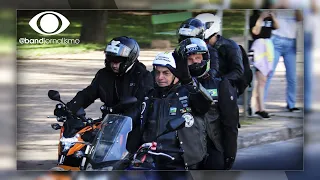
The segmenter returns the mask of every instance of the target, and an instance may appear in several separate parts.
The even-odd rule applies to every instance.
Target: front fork
[[[58,165],[62,165],[64,161],[65,157],[64,155],[61,155],[59,160]]]
[[[85,166],[87,158],[88,155],[91,147],[91,145],[87,145],[86,148],[84,157],[82,159],[80,167],[80,170],[85,170]]]

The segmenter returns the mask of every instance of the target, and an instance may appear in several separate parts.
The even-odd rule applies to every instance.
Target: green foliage
[[[152,40],[158,39],[163,40],[169,40],[172,46],[177,46],[177,38],[176,31],[182,22],[175,22],[163,24],[152,25],[151,18],[151,13],[123,13],[114,11],[108,14],[106,33],[106,43],[110,41],[114,37],[125,35],[136,39],[141,48],[149,48],[151,44]],[[33,55],[38,56],[50,53],[77,53],[92,50],[102,50],[105,46],[105,44],[85,44],[81,43],[77,45],[50,44],[44,45],[30,45],[17,43],[18,48],[18,56],[20,57]],[[29,39],[34,38],[42,38],[59,39],[63,37],[73,39],[80,38],[81,28],[81,19],[78,17],[67,17],[70,21],[70,26],[60,34],[51,36],[44,36],[34,31],[29,25],[30,18],[19,17],[17,21],[17,42],[21,37],[25,37]],[[225,37],[241,36],[243,35],[245,19],[245,12],[242,10],[229,10],[224,12],[222,32]]]

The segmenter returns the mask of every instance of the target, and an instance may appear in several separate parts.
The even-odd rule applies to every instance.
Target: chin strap
[[[169,86],[172,86],[174,83],[176,77],[175,75],[172,81]]]

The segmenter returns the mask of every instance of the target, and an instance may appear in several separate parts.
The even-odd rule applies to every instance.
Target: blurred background
[[[83,42],[87,41],[87,43],[77,47],[71,45],[65,46],[49,45],[45,46],[33,45],[35,46],[16,45],[17,37],[32,37],[37,38],[38,34],[31,30],[27,30],[16,32],[16,24],[20,30],[29,27],[27,20],[23,18],[16,20],[17,13],[16,8],[25,9],[31,8],[50,9],[89,8],[134,9],[158,9],[175,10],[174,13],[183,13],[185,17],[190,16],[190,11],[182,11],[182,9],[201,9],[203,10],[192,11],[191,16],[203,12],[215,12],[220,13],[223,17],[223,27],[222,34],[227,37],[232,38],[238,42],[244,42],[246,32],[248,29],[245,24],[246,11],[234,10],[220,10],[227,9],[240,9],[263,8],[266,4],[271,5],[275,8],[301,9],[304,13],[304,32],[312,35],[312,43],[311,47],[307,49],[303,49],[303,42],[299,43],[302,52],[310,49],[311,56],[310,61],[312,65],[307,71],[312,73],[312,78],[311,82],[312,88],[311,95],[312,103],[312,112],[304,115],[305,131],[305,146],[304,153],[305,163],[303,172],[288,172],[284,174],[277,172],[268,171],[268,174],[264,173],[263,176],[272,175],[282,178],[295,179],[314,179],[319,175],[317,169],[319,166],[320,134],[318,133],[320,129],[320,123],[318,119],[320,112],[319,104],[320,100],[320,95],[317,93],[319,89],[319,73],[318,69],[320,62],[320,52],[319,33],[316,33],[319,28],[319,8],[320,4],[319,0],[309,0],[305,1],[293,0],[280,0],[276,1],[256,0],[243,1],[237,0],[187,0],[165,1],[155,0],[151,1],[143,0],[131,0],[130,4],[123,0],[110,1],[106,4],[102,1],[83,1],[47,0],[43,1],[37,0],[32,0],[28,1],[8,2],[0,1],[1,7],[7,7],[0,10],[0,93],[0,112],[2,116],[0,128],[1,135],[0,142],[1,147],[0,175],[1,179],[21,179],[22,177],[26,179],[34,179],[40,175],[36,172],[23,172],[15,173],[16,167],[16,141],[17,119],[16,102],[17,90],[16,86],[17,80],[16,55],[20,58],[37,57],[48,55],[56,57],[67,52],[73,54],[88,52],[94,50],[102,50],[108,40],[114,36],[124,33],[129,33],[136,38],[143,49],[154,48],[169,49],[176,45],[176,37],[173,38],[175,32],[171,29],[175,29],[181,22],[160,23],[162,18],[153,20],[150,16],[168,12],[146,11],[146,10],[136,13],[130,13],[123,11],[109,13],[110,11],[102,12],[106,17],[108,25],[104,34],[99,34],[105,37],[103,42],[96,42],[85,35],[81,37],[81,29],[85,21],[90,27],[90,20],[76,18],[71,20],[79,23],[63,32],[72,38],[80,38]],[[242,173],[242,177],[251,172],[210,173],[208,172],[200,178],[213,177],[231,177],[236,174]],[[78,11],[79,15],[73,17],[80,17],[85,14],[89,11]],[[251,177],[257,176],[261,179],[261,173],[251,173]],[[24,17],[33,17],[35,12],[29,14],[25,14]],[[137,28],[129,27],[132,21],[136,24]],[[161,42],[152,43],[151,39],[156,40],[166,40]],[[122,28],[119,28],[118,20],[122,22]],[[147,31],[145,27],[150,27],[153,31]],[[43,128],[39,125],[35,125],[35,128]],[[135,173],[136,178],[140,177],[138,173]],[[219,11],[213,11],[209,9],[219,9]],[[64,14],[62,10],[57,12]],[[32,113],[32,108],[28,112]]]
[[[146,11],[126,11],[118,10],[100,11],[82,10],[66,11],[56,10],[61,14],[68,18],[71,24],[65,31],[57,35],[50,36],[51,39],[58,39],[62,37],[73,38],[80,39],[80,45],[76,44],[69,44],[65,45],[53,44],[46,45],[36,44],[34,45],[17,43],[17,54],[18,58],[34,57],[39,56],[58,53],[63,54],[68,53],[68,54],[93,51],[102,51],[110,40],[114,37],[126,35],[136,39],[142,49],[171,48],[177,46],[177,37],[176,32],[181,23],[187,19],[193,17],[201,13],[208,12],[216,14],[218,11],[206,10],[193,10],[187,11],[183,10],[177,11],[163,11],[158,10]],[[242,38],[240,41],[243,41],[243,36],[245,27],[245,10],[226,10],[223,15],[223,25],[222,32],[224,37],[238,39]],[[17,41],[20,37],[37,38],[48,37],[35,32],[28,24],[31,18],[42,11],[29,11],[19,10],[17,13]],[[157,40],[161,40],[159,45]]]

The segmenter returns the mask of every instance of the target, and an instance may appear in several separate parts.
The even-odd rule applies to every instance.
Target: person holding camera
[[[253,64],[255,68],[255,79],[253,89],[253,93],[251,98],[252,112],[264,119],[268,119],[270,118],[269,114],[265,111],[264,104],[264,91],[267,78],[272,71],[272,62],[274,58],[274,47],[272,42],[270,38],[272,30],[278,29],[279,25],[277,20],[274,14],[270,11],[254,10],[253,14],[250,18],[250,32],[253,39],[254,40],[251,49],[254,53]]]

